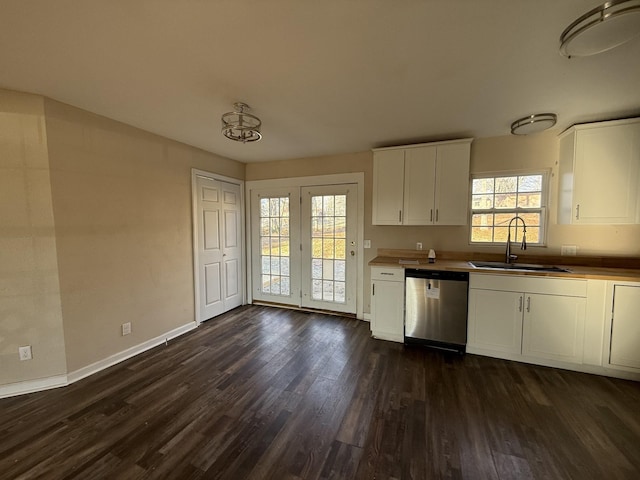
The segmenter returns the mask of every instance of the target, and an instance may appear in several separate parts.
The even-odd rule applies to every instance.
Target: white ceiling
[[[0,87],[40,94],[242,162],[306,157],[368,150],[373,147],[468,136],[479,137],[506,135],[513,120],[532,113],[557,112],[559,131],[574,123],[640,115],[640,39],[594,57],[566,59],[558,54],[558,36],[571,21],[605,0],[69,0],[0,0]],[[245,101],[263,121],[263,141],[250,144],[235,143],[220,135],[220,115],[231,110],[233,101]]]

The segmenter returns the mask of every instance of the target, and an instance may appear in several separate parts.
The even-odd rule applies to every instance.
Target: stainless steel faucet
[[[521,250],[526,250],[527,246],[526,241],[526,224],[524,220],[517,215],[511,219],[508,225],[508,236],[506,246],[505,258],[505,262],[508,264],[517,259],[517,255],[511,255],[511,224],[515,221],[520,220],[523,225],[523,233],[521,246]]]

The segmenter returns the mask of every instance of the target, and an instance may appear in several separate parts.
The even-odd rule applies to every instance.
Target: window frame
[[[548,217],[548,212],[550,200],[550,185],[551,169],[536,169],[534,170],[521,170],[505,171],[483,172],[473,173],[470,179],[470,183],[468,203],[469,207],[469,230],[468,239],[469,245],[478,246],[505,246],[507,241],[491,242],[481,242],[472,240],[473,228],[473,214],[486,213],[486,214],[507,213],[511,213],[515,216],[521,213],[540,212],[540,230],[539,235],[540,241],[537,243],[526,243],[531,247],[547,247]],[[499,209],[494,207],[490,209],[473,209],[473,181],[479,179],[521,176],[527,176],[530,175],[542,175],[541,194],[541,207],[531,208],[516,207],[512,209]],[[512,244],[520,243],[519,237],[518,240],[512,239]],[[523,225],[519,221],[518,225]]]

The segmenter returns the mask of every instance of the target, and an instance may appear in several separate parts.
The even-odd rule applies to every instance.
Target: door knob
[[[355,254],[355,253],[352,249],[350,252],[351,257],[352,256],[356,255]]]

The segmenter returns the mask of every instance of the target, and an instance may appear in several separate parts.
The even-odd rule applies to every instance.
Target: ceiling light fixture
[[[541,114],[534,114],[517,120],[511,124],[511,133],[515,135],[526,135],[540,132],[552,127],[556,124],[557,118],[556,114],[550,113],[543,113]]]
[[[261,122],[259,118],[244,111],[251,108],[246,104],[241,102],[237,102],[233,104],[234,111],[226,113],[222,115],[222,134],[226,137],[232,140],[244,143],[259,141],[263,136],[260,132]]]
[[[560,37],[560,53],[567,57],[578,56],[578,57],[594,55],[611,49],[627,42],[640,34],[640,0],[611,0],[591,10],[569,25],[562,33]]]

